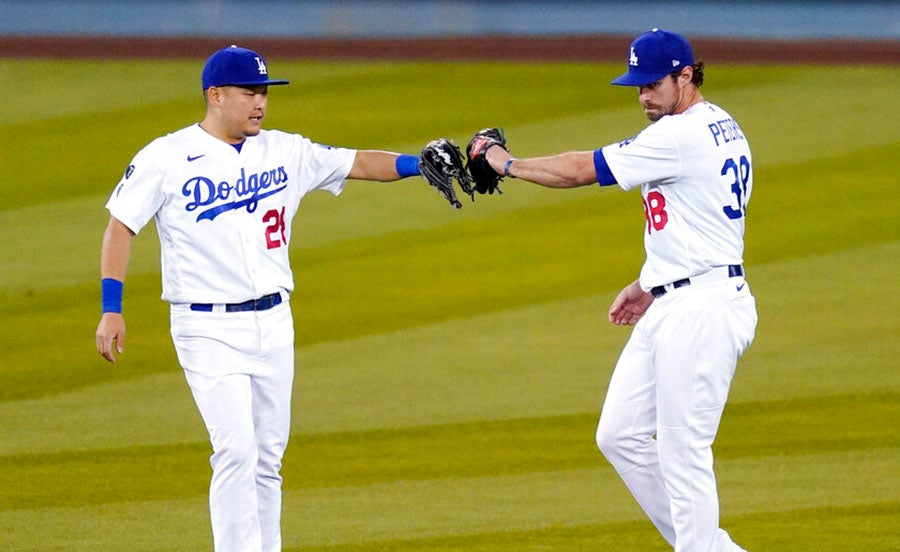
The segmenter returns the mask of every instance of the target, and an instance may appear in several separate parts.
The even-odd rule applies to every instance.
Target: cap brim
[[[669,73],[658,74],[638,73],[628,72],[613,80],[610,84],[624,86],[645,86],[658,81],[665,77]]]
[[[239,82],[229,83],[229,85],[234,86],[249,86],[272,85],[286,85],[290,82],[286,80],[265,80],[267,81],[243,82]]]

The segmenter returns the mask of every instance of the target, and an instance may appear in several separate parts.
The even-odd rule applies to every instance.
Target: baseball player
[[[597,444],[666,541],[678,552],[732,552],[743,551],[719,525],[719,509],[711,446],[715,438],[737,362],[754,337],[757,316],[755,300],[743,275],[743,239],[747,206],[752,190],[752,158],[746,137],[729,113],[702,98],[703,63],[695,63],[690,43],[680,34],[654,29],[634,39],[627,58],[628,70],[611,84],[637,87],[639,102],[652,123],[635,137],[591,151],[573,152],[528,159],[511,157],[497,128],[478,132],[467,148],[471,168],[482,159],[496,175],[522,179],[553,188],[573,188],[598,182],[601,187],[616,184],[626,191],[640,187],[645,218],[644,240],[647,257],[638,279],[624,288],[612,303],[607,317],[615,325],[634,325],[632,335],[621,354],[609,384],[596,435]]]
[[[340,195],[347,179],[391,181],[420,173],[419,157],[374,150],[358,150],[321,146],[300,135],[260,128],[266,114],[268,86],[289,84],[269,77],[265,60],[254,51],[233,46],[213,53],[201,73],[207,113],[202,121],[152,141],[137,153],[106,204],[111,216],[103,238],[101,258],[102,316],[96,332],[97,351],[111,363],[123,352],[126,332],[122,311],[122,296],[132,237],[154,217],[161,245],[162,299],[170,303],[171,333],[178,359],[208,431],[213,450],[209,504],[215,550],[219,552],[270,552],[280,550],[281,460],[289,437],[291,393],[294,370],[294,329],[288,300],[294,284],[288,254],[293,219],[303,195],[318,189]]]

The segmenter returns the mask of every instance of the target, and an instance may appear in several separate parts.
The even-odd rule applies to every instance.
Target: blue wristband
[[[102,313],[110,312],[117,313],[122,313],[123,282],[110,278],[103,278],[101,281],[101,291]]]
[[[398,174],[401,178],[412,176],[416,176],[421,174],[418,163],[418,157],[413,155],[402,154],[396,158],[395,167]]]
[[[503,176],[512,178],[516,178],[515,176],[510,174],[510,170],[511,164],[517,159],[513,157],[510,157],[505,164],[504,169]]]

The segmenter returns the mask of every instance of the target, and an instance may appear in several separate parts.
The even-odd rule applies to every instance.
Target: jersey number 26
[[[284,219],[285,213],[285,209],[283,206],[280,211],[273,209],[266,212],[262,217],[262,221],[266,224],[266,240],[268,249],[275,249],[287,244],[285,221]]]

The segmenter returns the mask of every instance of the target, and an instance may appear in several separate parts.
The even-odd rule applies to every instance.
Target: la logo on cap
[[[232,45],[216,52],[210,56],[205,65],[201,77],[201,83],[204,91],[211,87],[231,86],[250,87],[288,84],[288,80],[277,80],[269,78],[267,65],[262,56],[254,51]]]
[[[261,75],[267,75],[267,68],[264,61],[259,57],[255,57],[256,62],[257,62],[259,73]]]
[[[627,72],[613,80],[611,84],[625,86],[647,86],[683,67],[694,64],[693,50],[686,38],[674,32],[654,28],[634,39],[627,56]]]

